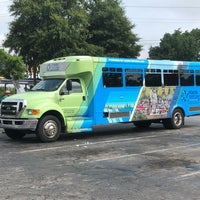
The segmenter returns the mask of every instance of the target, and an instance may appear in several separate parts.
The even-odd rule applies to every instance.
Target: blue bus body
[[[173,61],[163,60],[147,60],[111,58],[101,59],[101,58],[93,65],[96,65],[92,81],[93,83],[93,98],[92,98],[88,108],[89,109],[88,114],[92,119],[92,125],[142,121],[157,122],[161,122],[165,119],[170,119],[175,109],[180,109],[184,116],[200,115],[200,62],[194,62]]]

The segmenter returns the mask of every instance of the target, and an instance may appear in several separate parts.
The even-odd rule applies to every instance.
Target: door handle
[[[84,102],[86,100],[86,96],[84,96],[82,98]]]

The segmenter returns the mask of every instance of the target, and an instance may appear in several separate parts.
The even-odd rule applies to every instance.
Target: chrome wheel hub
[[[52,138],[56,136],[54,135],[56,135],[58,130],[57,125],[55,122],[56,121],[50,120],[48,121],[44,124],[43,131],[45,135],[49,138]]]

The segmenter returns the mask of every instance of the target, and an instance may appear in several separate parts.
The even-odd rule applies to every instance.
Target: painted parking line
[[[94,145],[114,143],[127,142],[134,141],[147,140],[145,139],[157,138],[170,136],[179,135],[181,134],[182,135],[180,132],[178,132],[171,134],[172,133],[168,134],[162,134],[146,136],[138,137],[133,138],[135,137],[120,139],[110,140],[106,140],[95,142],[86,141],[86,143],[82,144],[76,144],[76,146],[80,147],[84,146],[85,147],[87,145]],[[184,135],[186,135],[185,133]]]

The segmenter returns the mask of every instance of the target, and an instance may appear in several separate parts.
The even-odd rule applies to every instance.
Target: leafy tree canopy
[[[101,47],[104,51],[102,55],[118,57],[135,57],[139,56],[139,52],[141,51],[141,46],[136,43],[140,40],[136,35],[131,32],[134,27],[125,15],[125,11],[120,5],[122,1],[116,0],[89,0],[89,31],[90,35],[87,40],[88,42]]]
[[[125,16],[124,11],[120,6],[120,0],[68,0],[13,0],[13,3],[10,8],[10,11],[14,19],[11,23],[9,28],[9,32],[3,45],[18,55],[23,56],[24,62],[28,65],[32,67],[52,58],[57,57],[71,55],[85,55],[108,56],[113,56],[134,57],[138,56],[141,49],[141,45],[137,45],[138,39],[136,35],[132,33],[132,28],[135,28]]]
[[[25,77],[25,72],[26,68],[22,60],[22,57],[16,56],[15,55],[13,56],[9,54],[2,49],[0,49],[0,75],[8,79],[12,79],[13,81],[17,80],[22,79]]]
[[[86,53],[88,46],[86,42],[87,31],[86,27],[88,22],[85,8],[81,6],[83,1],[77,1],[51,0],[14,0],[12,5],[10,9],[11,14],[16,18],[10,25],[10,31],[4,43],[4,46],[9,48],[17,54],[23,56],[25,63],[31,66],[36,66],[42,62],[52,58],[66,55],[81,54]]]
[[[178,30],[175,30],[173,34],[166,33],[162,39],[161,40],[159,46],[151,47],[149,51],[149,55],[151,59],[164,59],[179,60],[188,61],[188,60],[192,61],[196,61],[200,60],[200,29],[194,29],[190,32],[186,31],[185,32],[181,32],[179,28]]]

